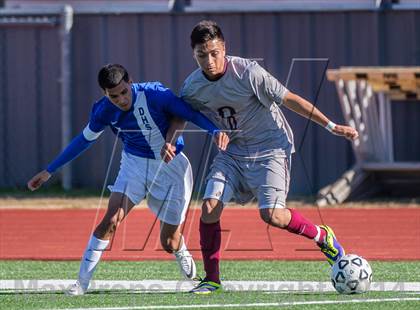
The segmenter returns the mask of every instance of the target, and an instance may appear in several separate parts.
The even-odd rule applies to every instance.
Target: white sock
[[[86,249],[83,255],[80,266],[79,275],[79,282],[84,286],[88,287],[90,281],[103,252],[107,247],[109,243],[109,240],[103,240],[99,239],[92,235],[89,241]]]
[[[187,250],[186,244],[183,236],[181,236],[181,240],[182,244],[178,251],[174,252],[175,255],[179,253],[181,253],[186,250]]]
[[[317,234],[313,240],[318,243],[319,243],[320,239],[319,241],[321,233],[320,228],[318,225],[315,225],[317,230]]]

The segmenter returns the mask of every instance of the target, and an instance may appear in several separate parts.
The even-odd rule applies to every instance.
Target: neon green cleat
[[[214,293],[218,293],[222,291],[222,285],[218,283],[212,281],[208,281],[205,279],[203,279],[197,286],[190,291],[190,293],[198,294],[201,295],[205,295]]]
[[[331,266],[343,256],[345,255],[345,251],[344,249],[338,241],[333,231],[329,226],[325,225],[318,226],[326,231],[326,236],[323,244],[319,245],[321,250],[324,254],[326,257],[328,262]]]

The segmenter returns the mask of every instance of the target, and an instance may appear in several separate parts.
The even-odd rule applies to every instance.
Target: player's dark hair
[[[101,68],[98,74],[98,82],[101,88],[104,90],[113,88],[119,85],[123,79],[126,82],[130,81],[129,80],[129,75],[127,71],[122,65],[118,64],[107,64]]]
[[[202,44],[206,42],[211,40],[218,39],[224,42],[224,37],[221,29],[217,24],[216,22],[209,20],[203,20],[198,23],[193,29],[190,37],[191,41],[191,46],[194,50],[194,47],[198,44]]]

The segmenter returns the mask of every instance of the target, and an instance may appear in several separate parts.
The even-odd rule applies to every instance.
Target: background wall
[[[282,82],[286,82],[294,58],[329,58],[328,68],[336,68],[342,66],[420,66],[420,11],[400,11],[305,12],[184,14],[162,14],[76,15],[72,35],[72,117],[73,135],[78,134],[86,125],[92,104],[102,95],[96,81],[97,71],[103,64],[113,62],[121,63],[129,69],[135,81],[159,80],[178,93],[184,79],[196,67],[189,44],[189,35],[193,26],[202,19],[215,19],[224,31],[229,54],[255,58]],[[23,187],[30,177],[45,166],[61,149],[59,33],[57,28],[44,26],[30,27],[0,25],[0,187]],[[321,187],[333,181],[353,164],[353,156],[349,143],[328,133],[323,129],[311,124],[302,143],[306,120],[288,111],[284,111],[294,131],[298,152],[293,159],[291,194],[298,195],[314,194]],[[287,88],[314,101],[318,87],[322,83],[317,106],[339,124],[343,120],[334,84],[322,79],[326,61],[303,61],[295,60]],[[393,104],[396,160],[418,160],[420,156],[420,104],[399,102]],[[72,163],[74,186],[98,188],[103,185],[115,138],[109,131],[82,156]],[[204,134],[186,134],[186,152],[194,166],[197,181],[206,169],[203,158],[207,151],[201,149],[210,141]],[[113,160],[109,183],[112,182],[118,167],[119,153]]]

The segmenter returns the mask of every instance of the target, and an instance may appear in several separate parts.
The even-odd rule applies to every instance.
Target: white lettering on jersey
[[[139,92],[136,101],[134,105],[134,116],[136,117],[137,123],[143,134],[146,140],[154,153],[156,159],[161,159],[160,153],[161,149],[165,142],[165,140],[161,133],[160,129],[158,128],[150,114],[147,104],[147,100],[144,92]]]
[[[151,130],[152,128],[150,124],[149,123],[148,119],[145,115],[144,109],[141,106],[139,109],[139,113],[141,117],[141,120],[146,128],[146,129]]]

